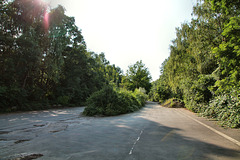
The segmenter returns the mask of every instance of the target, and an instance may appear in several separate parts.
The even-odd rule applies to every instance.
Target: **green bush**
[[[138,88],[140,89],[135,89],[134,93],[133,93],[135,98],[137,101],[139,106],[144,106],[146,101],[148,97],[146,94],[146,90],[143,88]]]
[[[211,88],[214,84],[216,80],[211,76],[207,75],[199,75],[198,80],[193,82],[193,83],[189,89],[185,88],[184,91],[184,101],[186,108],[187,108],[192,111],[196,112],[200,112],[201,108],[201,106],[208,103],[212,97],[213,95],[209,88]]]
[[[146,95],[142,95],[145,94],[139,90],[140,91],[135,91],[134,93],[130,91],[122,89],[114,89],[110,86],[105,86],[104,88],[99,91],[95,92],[88,98],[86,102],[87,106],[84,110],[83,114],[89,116],[100,115],[107,116],[111,116],[132,112],[138,110],[144,105],[145,101]]]
[[[68,96],[59,96],[57,99],[58,104],[65,105],[67,105],[69,103],[70,97]]]
[[[110,113],[111,112],[112,104],[111,102],[113,102],[117,100],[117,95],[115,91],[110,87],[107,86],[102,89],[98,91],[93,93],[87,100],[86,105],[87,103],[87,106],[84,111],[83,113],[86,115],[90,116],[97,115],[104,115],[107,109]]]
[[[148,92],[149,100],[151,101],[160,102],[160,103],[168,99],[172,96],[172,93],[169,87],[166,85],[164,80],[159,79],[159,80],[156,81],[152,83],[152,87],[149,93]]]
[[[233,90],[233,91],[229,93],[225,93],[216,97],[211,101],[210,101],[209,105],[204,108],[203,116],[208,116],[208,117],[217,119],[217,120],[221,121],[222,125],[225,125],[233,128],[237,128],[240,127],[240,95],[239,91]]]

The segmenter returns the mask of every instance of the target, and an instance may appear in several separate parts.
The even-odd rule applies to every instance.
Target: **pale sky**
[[[183,22],[190,22],[193,5],[196,3],[196,0],[44,0],[51,3],[54,7],[60,4],[66,9],[66,14],[69,16],[75,17],[76,24],[82,31],[88,50],[97,53],[104,52],[107,60],[109,60],[111,64],[118,66],[126,73],[128,66],[136,63],[137,61],[142,60],[150,72],[153,80],[158,79],[160,74],[160,67],[162,63],[170,54],[169,45],[170,47],[171,42],[175,37],[175,28],[180,27]]]

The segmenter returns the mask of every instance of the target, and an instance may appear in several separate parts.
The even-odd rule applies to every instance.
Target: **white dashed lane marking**
[[[141,136],[143,132],[143,131],[142,129],[138,137],[134,143],[129,153],[130,156],[133,152],[135,146],[140,139]]]

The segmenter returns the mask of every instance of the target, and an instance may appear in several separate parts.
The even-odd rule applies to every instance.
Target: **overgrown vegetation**
[[[240,122],[239,124],[240,118],[240,95],[238,91],[234,90],[233,90],[229,93],[223,93],[217,96],[213,99],[211,100],[207,106],[202,106],[203,112],[202,114],[210,118],[216,119],[220,121],[223,126],[225,125],[229,126],[233,128],[239,128],[240,126]]]
[[[76,106],[87,104],[84,114],[89,115],[116,115],[131,112],[137,110],[144,105],[146,98],[145,92],[141,88],[145,89],[150,99],[154,101],[163,102],[169,99],[169,106],[173,107],[177,103],[184,103],[187,109],[221,121],[223,125],[234,127],[240,127],[240,98],[240,5],[239,1],[229,0],[199,0],[193,10],[194,17],[190,23],[184,23],[181,27],[176,29],[176,38],[172,41],[169,58],[164,61],[161,68],[161,75],[159,79],[151,84],[151,77],[149,72],[142,61],[138,61],[128,69],[125,76],[120,68],[110,64],[103,53],[98,54],[87,51],[85,42],[80,30],[75,24],[74,18],[65,15],[65,11],[62,6],[52,9],[42,1],[34,0],[2,0],[0,4],[0,112],[10,111],[43,109],[58,106]]]
[[[175,98],[169,98],[171,99],[167,99],[164,103],[163,101],[162,106],[170,108],[183,108],[184,107],[184,103],[180,101],[182,100]]]
[[[112,116],[132,112],[138,110],[145,105],[145,103],[148,97],[146,93],[147,92],[144,87],[151,87],[150,78],[151,80],[150,74],[148,70],[142,62],[143,61],[138,61],[133,66],[129,66],[128,74],[126,76],[122,76],[122,80],[119,87],[113,84],[106,85],[100,90],[95,92],[88,98],[86,103],[87,107],[84,110],[83,114],[89,116],[101,115],[104,116]]]
[[[64,8],[61,6],[51,9],[44,1],[34,0],[2,0],[0,3],[0,73],[0,112],[23,110],[29,110],[44,109],[59,106],[74,106],[85,105],[88,97],[96,97],[104,92],[103,86],[111,85],[115,88],[123,87],[133,91],[137,88],[143,87],[150,91],[149,85],[151,87],[150,76],[148,70],[141,61],[137,62],[134,68],[125,76],[120,68],[110,64],[103,53],[98,54],[87,51],[85,42],[80,30],[76,25],[73,17],[66,16]],[[121,99],[126,98],[125,103],[129,100],[131,104],[134,98],[139,102],[139,97],[132,98],[134,94],[127,91],[114,91],[112,97],[109,102],[114,99],[114,95]],[[114,108],[109,106],[106,115],[115,114]],[[124,108],[120,111],[116,111],[116,113],[123,113]],[[88,105],[93,98],[89,98]],[[138,84],[133,86],[132,84]],[[107,100],[106,104],[109,104]]]
[[[188,109],[206,116],[214,118],[221,121],[222,124],[231,127],[240,127],[239,111],[240,103],[239,99],[240,91],[240,7],[239,1],[213,0],[199,0],[193,10],[194,17],[190,23],[184,23],[181,27],[176,29],[176,39],[173,40],[169,50],[171,50],[169,58],[162,64],[161,71],[161,75],[159,79],[155,81],[149,95],[152,100],[162,102],[172,97],[180,98]]]
[[[87,100],[87,106],[84,111],[83,114],[85,115],[92,116],[96,115],[111,116],[127,113],[132,112],[138,110],[142,107],[144,106],[147,96],[142,89],[135,89],[135,91],[134,92],[123,89],[114,89],[114,88],[110,86],[106,86],[102,89],[92,94]]]

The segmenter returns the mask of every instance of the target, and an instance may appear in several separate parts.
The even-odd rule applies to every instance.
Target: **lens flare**
[[[45,31],[48,31],[49,27],[49,13],[46,11],[45,10],[44,17],[44,27]]]

